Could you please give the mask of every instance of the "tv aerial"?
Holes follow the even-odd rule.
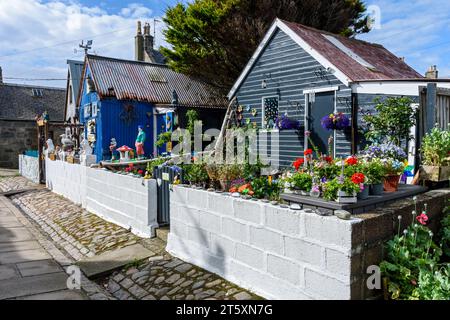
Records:
[[[84,49],[86,56],[88,52],[88,50],[92,49],[93,40],[87,40],[86,44],[84,44],[84,40],[83,39],[81,44],[79,44],[79,46],[80,48]]]

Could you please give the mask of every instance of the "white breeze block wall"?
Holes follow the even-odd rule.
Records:
[[[136,235],[147,238],[155,236],[155,230],[158,226],[157,221],[157,199],[156,180],[145,180],[114,173],[104,170],[91,168],[76,164],[71,164],[61,161],[53,161],[46,159],[46,173],[47,187],[54,192],[61,195],[78,204],[84,208],[106,220],[131,230]]]
[[[35,183],[39,183],[39,161],[37,157],[32,157],[24,155],[19,155],[19,173],[24,177],[34,182]]]
[[[86,170],[89,168],[76,164],[72,164],[62,161],[53,161],[47,158],[46,159],[46,184],[48,189],[68,199],[77,204],[82,205],[82,207],[86,207]]]
[[[157,221],[157,191],[156,180],[146,180],[124,175],[117,174],[104,170],[87,169],[87,185],[86,194],[87,210],[91,211],[95,213],[106,220],[113,222],[125,228],[131,228],[132,232],[142,237],[155,237],[155,230],[158,226]]]
[[[268,299],[352,299],[352,224],[360,222],[360,219],[346,221],[333,217],[322,217],[314,213],[286,209],[257,201],[238,199],[220,194],[175,185],[171,198],[171,227],[168,239],[167,250],[173,255],[218,274],[227,279]]]

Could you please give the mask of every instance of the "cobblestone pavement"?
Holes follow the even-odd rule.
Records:
[[[165,251],[165,242],[159,239],[141,239],[125,229],[104,220],[46,189],[40,189],[12,196],[11,200],[49,237],[56,246],[64,250],[69,257],[69,263],[107,251],[128,246],[139,242],[157,255],[141,263],[136,262],[104,279],[100,279],[96,285],[83,277],[82,288],[91,299],[108,299],[131,300],[137,299],[156,300],[167,300],[171,299],[192,300],[217,299],[224,300],[236,299],[240,300],[261,298],[228,282],[216,275],[194,266],[172,256]],[[0,178],[0,190],[7,191],[28,188],[36,185],[21,177]]]
[[[113,274],[101,282],[105,288],[115,297],[121,300],[125,299],[130,300],[144,299],[145,300],[255,300],[260,298],[253,294],[240,288],[216,275],[176,258],[172,257],[164,250],[165,246],[164,242],[158,239],[154,239],[149,241],[152,245],[151,250],[158,254],[146,262],[136,266],[131,266]]]

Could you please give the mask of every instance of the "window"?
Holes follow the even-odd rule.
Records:
[[[267,128],[271,129],[275,127],[276,121],[278,117],[279,107],[279,97],[277,96],[273,96],[271,97],[263,97],[262,102],[262,124],[263,128]]]
[[[91,115],[91,104],[88,104],[84,105],[84,118],[89,118]]]
[[[38,89],[34,88],[33,87],[32,92],[33,97],[42,97],[43,95],[43,91],[42,89]]]

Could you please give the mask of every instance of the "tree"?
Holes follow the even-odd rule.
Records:
[[[195,77],[220,89],[226,93],[240,74],[276,17],[286,20],[299,23],[319,29],[350,37],[360,33],[368,32],[368,17],[364,15],[365,7],[361,0],[197,0],[186,5],[181,3],[167,9],[164,20],[168,27],[165,33],[166,39],[172,48],[161,48],[162,52],[168,59],[170,65],[174,70]]]

